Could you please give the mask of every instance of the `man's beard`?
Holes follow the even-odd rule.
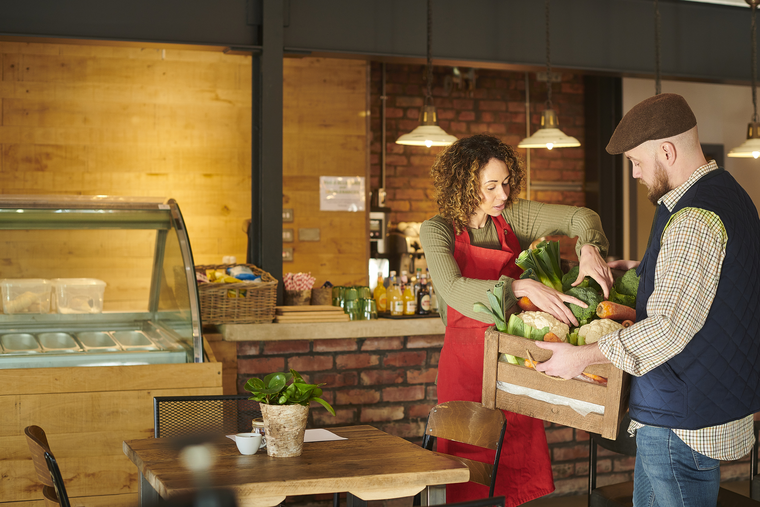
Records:
[[[657,160],[655,160],[654,180],[651,186],[645,184],[648,189],[647,197],[655,206],[661,198],[672,189],[669,182],[667,172],[661,163]]]

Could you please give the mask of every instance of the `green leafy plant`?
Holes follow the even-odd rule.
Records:
[[[286,373],[280,372],[268,374],[264,379],[252,378],[246,382],[244,389],[250,391],[252,395],[249,399],[271,405],[293,405],[297,404],[308,406],[311,401],[315,401],[321,404],[334,416],[335,412],[332,406],[320,397],[324,391],[319,387],[325,384],[307,384],[299,373],[292,369]]]
[[[503,299],[504,289],[504,282],[499,282],[494,286],[493,290],[488,290],[487,292],[490,308],[483,303],[478,302],[474,304],[473,309],[475,312],[487,314],[493,318],[496,327],[499,332],[507,332],[507,325],[504,319]]]
[[[542,241],[534,249],[521,251],[515,263],[526,272],[532,269],[533,272],[528,277],[536,279],[545,285],[562,292],[562,280],[563,274],[561,268],[559,241]]]

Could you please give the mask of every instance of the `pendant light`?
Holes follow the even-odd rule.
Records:
[[[727,157],[738,157],[747,158],[752,157],[756,159],[760,156],[760,123],[758,122],[756,88],[756,75],[757,71],[756,56],[756,8],[760,0],[746,0],[751,9],[751,56],[752,90],[753,112],[752,120],[748,125],[747,138],[745,142],[728,153]]]
[[[654,0],[655,20],[654,18],[655,24],[655,95],[661,94],[661,63],[660,26],[661,28],[660,16],[658,0]]]
[[[457,137],[446,133],[437,123],[437,114],[432,97],[432,82],[433,78],[432,65],[432,0],[427,0],[427,84],[425,100],[424,104],[420,112],[419,121],[420,125],[411,132],[400,136],[396,141],[397,144],[414,146],[425,146],[429,148],[432,146],[446,146],[450,145],[457,140]]]
[[[576,138],[567,135],[560,130],[556,113],[552,108],[551,96],[552,90],[551,78],[550,41],[549,16],[549,0],[545,0],[546,44],[547,86],[547,99],[546,104],[547,108],[543,112],[541,118],[541,126],[534,134],[522,140],[518,145],[519,148],[546,148],[550,150],[554,148],[579,147],[580,143]]]

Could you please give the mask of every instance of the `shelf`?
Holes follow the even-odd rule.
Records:
[[[284,323],[262,324],[228,324],[219,326],[224,341],[269,341],[356,338],[399,336],[437,335],[445,333],[445,327],[440,318],[408,319],[387,319],[381,318],[377,320],[321,323]]]

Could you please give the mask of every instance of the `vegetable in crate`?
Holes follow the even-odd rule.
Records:
[[[623,325],[613,320],[607,319],[597,319],[579,328],[577,332],[577,345],[582,345],[596,343],[598,339],[619,329],[623,328]]]
[[[515,262],[520,267],[527,272],[532,269],[534,271],[528,277],[535,279],[548,286],[558,291],[562,292],[562,274],[559,247],[559,241],[542,241],[532,250],[528,249],[521,252]]]
[[[565,341],[569,331],[569,327],[551,315],[545,312],[531,312],[529,311],[511,315],[505,333],[537,341],[544,341],[549,333],[557,339],[552,341]],[[509,363],[522,365],[525,360],[508,354],[503,354],[503,358]]]
[[[570,289],[574,287],[572,285],[578,277],[579,273],[579,266],[577,265],[562,277],[562,291],[566,293]],[[586,276],[582,282],[575,287],[591,288],[595,290],[599,293],[604,293],[598,282],[589,276]]]
[[[610,292],[609,302],[610,301],[621,304],[633,308],[636,306],[636,299],[639,282],[639,277],[636,273],[636,268],[633,268],[626,271],[623,276],[616,280]]]
[[[490,304],[490,308],[484,304],[479,302],[474,304],[473,309],[476,312],[483,313],[489,315],[493,318],[496,328],[501,332],[507,332],[507,326],[504,319],[503,301],[504,287],[504,282],[498,282],[493,289],[487,291],[488,299]]]
[[[565,303],[569,307],[581,326],[597,318],[596,311],[597,306],[603,301],[602,296],[593,289],[586,287],[574,287],[565,292],[565,294],[575,297],[586,303],[589,307],[583,308],[573,303]]]

